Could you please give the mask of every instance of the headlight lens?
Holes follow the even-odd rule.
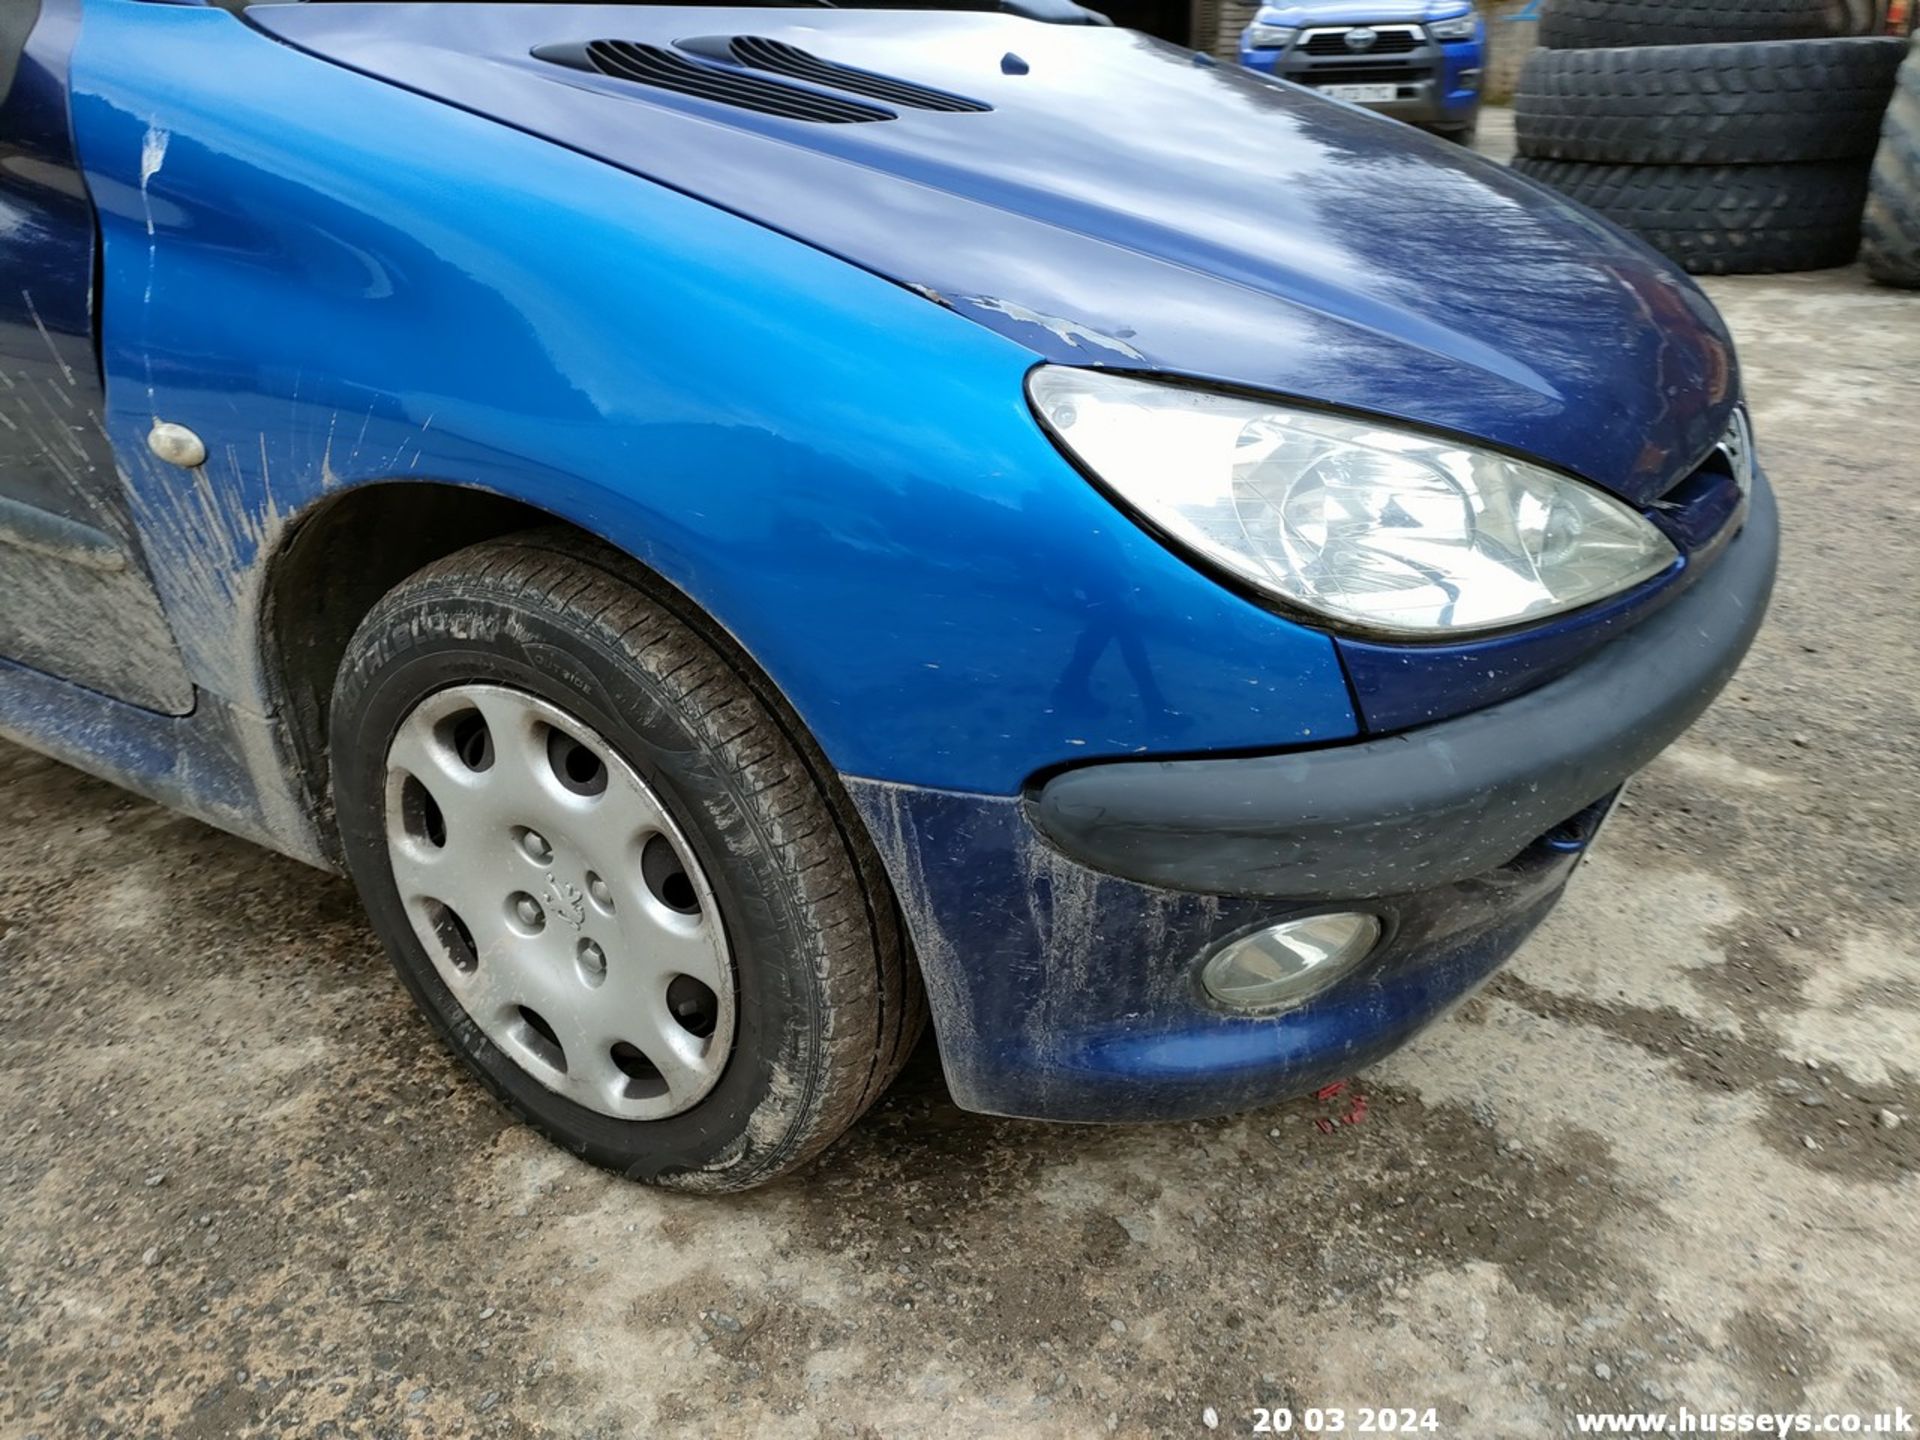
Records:
[[[1281,49],[1290,45],[1298,35],[1298,27],[1279,26],[1256,23],[1250,26],[1245,34],[1250,49]]]
[[[1040,417],[1071,454],[1170,537],[1267,593],[1354,628],[1399,635],[1454,636],[1499,628],[1577,608],[1657,575],[1676,561],[1675,548],[1645,517],[1590,486],[1547,469],[1463,443],[1387,425],[1083,369],[1043,366],[1032,372],[1028,387]]]
[[[1462,15],[1427,22],[1427,28],[1431,36],[1438,40],[1459,40],[1472,38],[1476,33],[1480,18],[1476,11],[1470,10]]]

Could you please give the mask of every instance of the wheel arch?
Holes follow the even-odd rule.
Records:
[[[877,903],[898,910],[893,888],[864,820],[826,754],[788,697],[730,631],[687,593],[625,548],[569,518],[512,495],[438,481],[400,479],[369,482],[331,493],[309,506],[287,529],[264,569],[261,614],[261,662],[269,700],[281,717],[289,780],[334,864],[341,864],[331,798],[328,723],[335,678],[353,633],[378,600],[415,571],[477,543],[532,529],[563,532],[582,547],[606,553],[624,577],[674,613],[724,656],[775,715],[814,773]]]
[[[268,702],[281,717],[289,780],[334,863],[340,860],[333,821],[326,736],[334,680],[352,634],[376,601],[409,574],[470,544],[535,525],[567,523],[516,499],[432,481],[370,482],[321,497],[290,524],[265,564],[260,619],[261,668]]]

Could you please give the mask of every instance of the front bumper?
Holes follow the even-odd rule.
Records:
[[[1240,56],[1243,65],[1310,88],[1359,83],[1392,85],[1395,95],[1390,99],[1362,101],[1364,108],[1419,126],[1441,130],[1462,129],[1472,124],[1478,112],[1484,68],[1484,48],[1480,40],[1444,43],[1423,39],[1414,51],[1376,60],[1363,54],[1332,56],[1309,54],[1299,43],[1282,50],[1258,50],[1242,45]]]
[[[1208,892],[1333,900],[1452,882],[1481,872],[1515,855],[1544,830],[1618,787],[1690,725],[1731,677],[1760,626],[1772,586],[1778,546],[1777,510],[1765,478],[1757,476],[1744,527],[1691,590],[1555,680],[1483,710],[1397,735],[1335,747],[1252,758],[1098,764],[1062,773],[1043,786],[1034,802],[1034,824],[1064,853],[1089,867],[1148,884]]]
[[[1310,1090],[1385,1055],[1466,995],[1507,958],[1550,910],[1621,783],[1685,730],[1732,675],[1761,625],[1779,548],[1776,509],[1765,479],[1757,477],[1744,528],[1686,594],[1553,682],[1494,707],[1393,737],[1271,757],[1094,764],[1053,777],[1031,799],[974,795],[851,779],[847,784],[891,875],[928,987],[941,1054],[955,1100],[968,1109],[1045,1119],[1105,1121],[1182,1118],[1249,1107]],[[1226,938],[1326,908],[1368,909],[1383,919],[1384,940],[1360,968],[1298,1009],[1262,1018],[1227,1012],[1209,1001],[1197,981],[1199,961]]]

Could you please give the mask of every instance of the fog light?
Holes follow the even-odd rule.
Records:
[[[1295,1005],[1322,991],[1353,969],[1374,947],[1382,931],[1378,918],[1364,913],[1331,913],[1285,922],[1231,941],[1208,959],[1202,973],[1202,983],[1213,998],[1236,1009],[1263,1010]]]

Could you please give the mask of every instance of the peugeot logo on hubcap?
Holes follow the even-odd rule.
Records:
[[[569,882],[558,880],[555,874],[549,872],[546,876],[546,897],[548,909],[576,931],[583,927],[585,916],[584,892]]]

